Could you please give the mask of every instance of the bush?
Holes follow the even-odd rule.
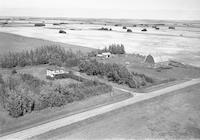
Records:
[[[51,25],[61,25],[58,23],[54,23]]]
[[[147,31],[147,29],[143,29],[140,31]]]
[[[54,80],[55,78],[50,76],[46,76],[46,79],[50,80]]]
[[[58,74],[54,76],[54,79],[62,79],[69,78],[69,74],[65,73],[61,74]]]
[[[103,27],[98,30],[103,30],[108,31],[109,29],[105,27]]]
[[[34,104],[32,100],[26,97],[19,94],[20,93],[15,93],[14,91],[10,91],[8,100],[6,108],[11,116],[16,118],[17,117],[22,116],[27,112],[31,112],[33,110],[33,106]]]
[[[143,74],[139,74],[134,72],[131,73],[136,76],[144,79],[146,83],[147,82],[150,83],[154,83],[154,79]]]
[[[127,29],[127,32],[132,32],[132,30],[131,29]]]
[[[88,80],[80,76],[75,75],[73,74],[69,74],[69,78],[73,79],[77,81],[82,82],[88,81]]]
[[[46,25],[43,23],[35,23],[34,26],[41,27]]]
[[[29,85],[29,87],[33,88],[33,89],[43,86],[45,83],[45,81],[43,81],[35,77],[30,74],[21,74],[19,75],[23,82],[24,82]]]
[[[48,95],[40,95],[38,99],[36,100],[35,101],[34,110],[42,110],[49,107],[49,104]]]
[[[2,75],[0,73],[0,84],[4,84],[4,81]]]
[[[168,29],[175,29],[175,27],[171,26],[169,26]]]
[[[126,81],[128,86],[131,88],[136,88],[137,86],[133,79],[129,79]]]
[[[54,91],[53,93],[49,94],[47,95],[49,95],[48,100],[49,98],[49,105],[47,106],[52,107],[58,107],[62,106],[66,104],[66,101],[64,95],[63,95],[59,93]]]
[[[59,33],[66,34],[66,31],[62,30],[59,30]]]
[[[14,74],[18,73],[17,72],[16,69],[13,69],[11,73]]]
[[[79,63],[80,65],[80,59],[78,58],[69,58],[65,61],[64,65],[67,67],[73,67],[78,65]]]

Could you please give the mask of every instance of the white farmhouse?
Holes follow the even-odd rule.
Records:
[[[105,52],[101,54],[97,54],[97,57],[105,58],[109,58],[111,55],[111,53],[109,52]]]
[[[48,76],[52,77],[52,78],[56,76],[57,75],[67,73],[62,69],[47,69],[46,74]]]
[[[107,58],[111,56],[111,53],[110,52],[106,52],[101,54],[106,58]]]

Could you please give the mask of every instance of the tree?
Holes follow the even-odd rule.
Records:
[[[0,74],[0,84],[4,84],[4,80],[3,79],[2,74]]]

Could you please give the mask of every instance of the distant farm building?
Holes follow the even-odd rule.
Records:
[[[148,31],[147,30],[145,27],[144,29],[140,30],[144,32],[144,31]]]
[[[132,30],[131,29],[127,29],[127,32],[132,32]]]
[[[62,30],[59,30],[59,33],[64,34],[66,34],[66,31]]]
[[[125,62],[126,65],[130,65],[130,62],[126,61],[128,62]]]
[[[145,57],[144,63],[151,64],[149,65],[154,65],[155,63],[154,59],[152,55],[149,55]]]
[[[175,27],[171,26],[167,27],[170,29],[175,29]]]
[[[59,68],[55,69],[57,68],[53,69],[49,68],[48,70],[47,68],[46,75],[47,76],[52,77],[53,78],[58,75],[67,73],[69,73],[64,71],[66,70]]]
[[[97,53],[97,57],[103,58],[107,58],[111,57],[111,53],[109,52],[104,52],[106,53],[98,54]]]
[[[39,27],[45,26],[45,24],[43,23],[35,23],[34,26]]]

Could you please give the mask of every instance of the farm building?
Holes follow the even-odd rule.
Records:
[[[53,68],[48,68],[46,72],[46,76],[49,76],[53,78],[57,75],[58,75],[62,74],[67,73],[64,69],[60,68],[56,68],[52,69]]]
[[[111,57],[111,53],[109,52],[104,52],[106,53],[98,54],[97,53],[97,57],[106,58],[107,58]]]
[[[148,64],[152,66],[156,63],[155,62],[154,59],[152,55],[149,55],[145,57],[144,63]]]

